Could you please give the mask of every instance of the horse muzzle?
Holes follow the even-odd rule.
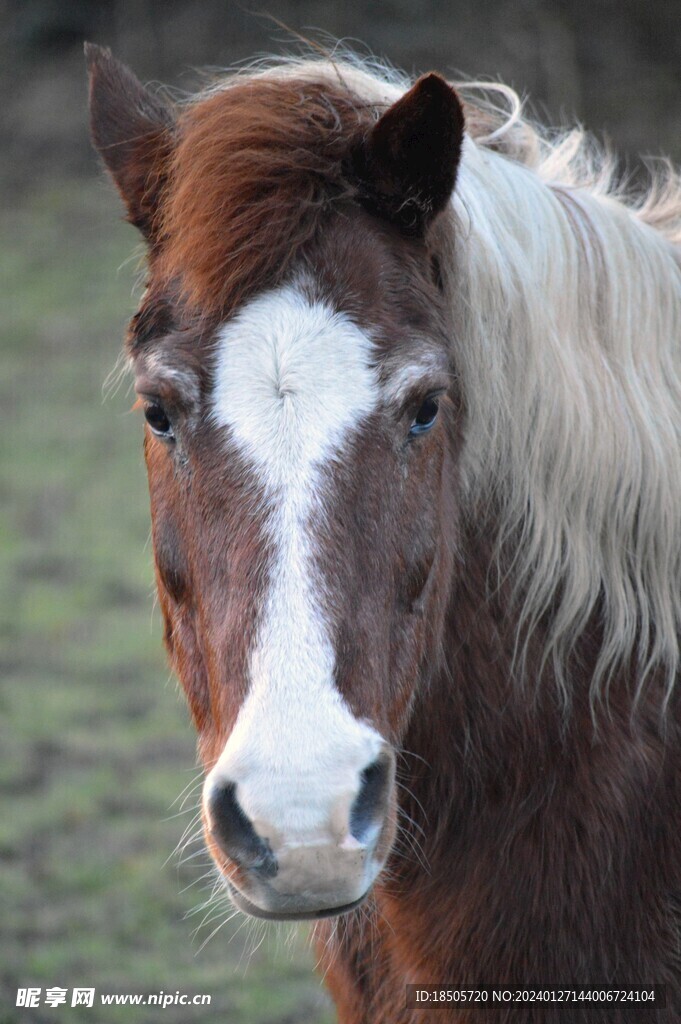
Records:
[[[395,758],[392,749],[383,740],[376,751],[375,732],[368,745],[371,758],[360,770],[330,765],[325,772],[303,771],[287,779],[283,772],[243,772],[238,780],[227,776],[219,763],[207,778],[204,794],[204,818],[210,850],[227,880],[234,905],[252,916],[275,920],[320,918],[349,912],[363,901],[383,866],[394,837],[395,803]]]

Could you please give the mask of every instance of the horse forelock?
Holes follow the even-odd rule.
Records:
[[[247,296],[281,281],[306,243],[313,239],[328,209],[352,190],[344,174],[346,158],[354,139],[371,118],[371,107],[340,85],[294,77],[283,79],[256,78],[237,82],[193,103],[182,113],[162,216],[165,241],[163,262],[167,275],[178,277],[185,298],[205,315],[235,309]]]

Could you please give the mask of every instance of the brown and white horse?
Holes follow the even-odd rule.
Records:
[[[202,805],[206,842],[238,909],[269,920],[330,917],[314,927],[343,1024],[408,1024],[422,1015],[405,1007],[405,984],[667,986],[667,1010],[639,1006],[639,1020],[678,1021],[681,980],[681,741],[677,680],[681,614],[681,189],[671,170],[658,174],[650,193],[636,202],[618,193],[608,161],[580,131],[551,137],[526,121],[509,89],[507,113],[430,73],[412,84],[351,62],[301,60],[235,74],[177,107],[149,91],[106,50],[88,46],[93,140],[149,248],[148,284],[126,342],[143,410],[157,577],[168,652],[188,696],[206,776]],[[449,1006],[438,1021],[628,1020],[625,1009],[490,1004],[483,1010]]]

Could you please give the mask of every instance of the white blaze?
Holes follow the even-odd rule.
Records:
[[[228,445],[235,445],[263,489],[267,506],[267,526],[274,549],[273,565],[256,641],[250,654],[248,694],[214,774],[237,782],[239,801],[256,826],[271,833],[280,830],[284,842],[309,843],[341,838],[347,829],[347,810],[357,790],[359,772],[377,756],[383,743],[377,732],[353,716],[334,684],[334,652],[325,615],[324,585],[315,569],[311,552],[310,519],[324,508],[321,471],[343,452],[378,402],[378,380],[372,364],[372,341],[347,317],[321,302],[311,302],[295,287],[285,285],[249,302],[219,333],[212,417],[228,430]]]

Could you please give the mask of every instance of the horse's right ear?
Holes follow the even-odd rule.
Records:
[[[109,49],[86,43],[85,53],[89,77],[90,127],[93,143],[111,175],[127,207],[129,221],[141,230],[149,242],[154,240],[158,209],[172,148],[174,118],[170,108],[158,97],[145,88],[127,67],[113,57]]]

